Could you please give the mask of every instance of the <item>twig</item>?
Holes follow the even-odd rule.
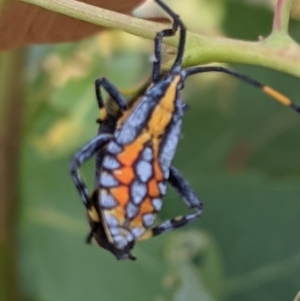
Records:
[[[278,31],[286,33],[288,32],[288,27],[291,9],[292,4],[293,0],[277,0],[277,1],[274,12],[273,24],[272,31],[274,32],[278,32]]]
[[[277,36],[271,35],[269,39],[257,42],[251,42],[219,37],[207,37],[197,34],[188,33],[188,38],[184,62],[184,66],[197,65],[216,61],[228,63],[241,63],[262,66],[266,67],[300,77],[300,68],[295,68],[295,66],[300,66],[300,47],[290,38],[286,35]],[[165,25],[135,18],[111,11],[89,5],[79,1],[69,0],[20,0],[35,5],[94,24],[123,30],[131,34],[149,39],[153,39],[155,33],[165,27]],[[274,23],[275,28],[281,28],[282,30],[287,27],[288,13],[292,0],[278,0],[283,3],[277,11]],[[177,38],[171,38],[164,41],[167,44],[175,46],[177,43]]]

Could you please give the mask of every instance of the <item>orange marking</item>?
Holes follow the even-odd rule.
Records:
[[[163,180],[163,176],[159,165],[157,161],[154,161],[153,164],[154,174],[154,178],[155,176],[156,181],[161,181]]]
[[[135,140],[130,144],[125,146],[124,149],[117,157],[117,158],[121,164],[128,166],[132,166],[135,161],[136,161],[138,156],[140,152],[144,147],[144,144],[150,140],[151,138],[150,133],[145,130],[138,136],[137,136]]]
[[[139,212],[138,213],[132,220],[130,224],[130,227],[134,227],[138,226],[139,227],[143,227],[142,219],[142,215],[153,212],[153,207],[151,203],[151,199],[147,197],[146,197],[142,202],[140,206]]]
[[[143,227],[142,218],[140,214],[139,213],[131,220],[130,224],[130,228],[137,227]]]
[[[262,89],[264,92],[273,98],[280,103],[285,106],[290,106],[291,104],[291,102],[289,98],[288,98],[284,95],[279,92],[268,86],[264,86]]]
[[[164,108],[166,110],[171,113],[174,111],[174,102],[176,97],[177,91],[177,87],[178,83],[180,80],[180,75],[176,75],[178,76],[175,76],[172,82],[169,86],[167,90],[165,92],[164,96],[163,96],[158,104]]]
[[[164,133],[166,126],[169,124],[173,114],[167,111],[162,107],[158,104],[156,108],[153,111],[152,115],[149,120],[148,123],[148,127],[151,134],[156,137]]]
[[[124,167],[119,169],[118,169],[113,172],[113,176],[119,181],[123,184],[127,184],[126,185],[130,184],[133,180],[135,175],[133,169],[130,167]]]
[[[130,227],[140,227],[144,228],[142,220],[142,216],[147,213],[152,213],[154,212],[152,204],[150,198],[145,198],[142,202],[140,206],[139,212],[138,213],[132,220],[130,224]]]
[[[158,152],[161,139],[153,138],[152,141],[152,146],[153,144],[152,148],[154,153],[155,158],[156,157],[158,156]]]
[[[155,198],[153,197],[158,197],[160,194],[157,183],[157,180],[154,178],[153,178],[149,180],[148,185],[148,194],[149,196]]]
[[[119,225],[120,225],[124,224],[125,220],[125,211],[123,207],[121,206],[117,206],[117,207],[111,210],[110,209],[110,214],[111,214],[116,218],[119,223]]]
[[[139,214],[142,215],[147,213],[151,213],[155,210],[153,210],[153,206],[151,202],[151,199],[149,198],[145,198],[142,202],[140,206]]]
[[[172,117],[174,111],[174,107],[177,91],[177,86],[180,79],[180,75],[174,77],[173,81],[166,90],[164,96],[160,100],[157,105],[154,109],[150,117],[148,122],[148,126],[149,130],[152,135],[157,137],[163,134]]]
[[[123,207],[124,206],[128,203],[129,199],[129,190],[127,186],[118,186],[120,187],[111,188],[110,191],[111,194],[118,203],[119,205]]]
[[[143,147],[143,145],[135,141],[132,144],[128,145],[124,148],[123,152],[117,156],[118,161],[122,164],[128,166],[132,166],[134,162],[135,162],[140,152]]]

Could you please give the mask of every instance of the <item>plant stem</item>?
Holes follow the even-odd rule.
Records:
[[[206,37],[198,34],[188,33],[188,38],[184,62],[184,66],[196,65],[218,61],[228,63],[241,63],[261,66],[266,67],[300,77],[300,68],[295,68],[295,66],[300,66],[300,47],[290,38],[286,35],[271,35],[273,39],[268,39],[258,42],[251,42],[219,37]],[[94,24],[123,30],[131,34],[149,39],[153,39],[156,33],[165,27],[166,25],[139,19],[86,4],[79,1],[69,0],[20,0],[35,5]],[[287,28],[288,20],[288,15],[292,0],[279,0],[277,4],[275,27],[283,30]],[[175,37],[164,40],[164,43],[175,46],[179,40]]]
[[[130,33],[134,35],[140,36],[144,30],[146,34],[145,38],[153,38],[156,31],[161,27],[159,24],[132,17],[119,13],[97,7],[79,1],[69,0],[21,0],[21,1],[41,7],[49,10],[55,12],[65,15],[94,24],[99,25],[106,27],[112,28],[121,29]],[[147,25],[151,28],[144,27],[146,21]]]
[[[18,257],[17,254],[17,237],[18,189],[18,175],[17,177],[20,138],[22,107],[23,102],[22,83],[23,51],[19,50],[1,53],[0,58],[0,144],[0,189],[1,193],[0,212],[0,271],[4,272],[1,276],[0,286],[1,296],[3,300],[16,301],[20,300],[17,266]]]
[[[278,31],[286,33],[288,32],[288,27],[291,9],[292,4],[293,0],[277,0],[277,1],[274,12],[273,24],[272,31],[274,32]]]
[[[267,38],[265,40],[257,42],[250,42],[235,40],[227,38],[206,38],[202,37],[199,40],[199,35],[193,34],[189,34],[189,36],[185,53],[185,66],[190,66],[209,63],[213,62],[238,63],[248,64],[266,67],[300,77],[300,68],[295,68],[300,62],[300,48],[290,37],[280,37],[281,39]],[[282,38],[286,40],[282,43]]]

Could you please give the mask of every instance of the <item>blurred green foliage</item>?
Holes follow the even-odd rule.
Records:
[[[68,160],[76,149],[95,136],[97,112],[93,83],[96,78],[104,76],[121,88],[131,87],[150,74],[149,53],[141,47],[120,46],[112,52],[107,48],[108,41],[97,37],[76,44],[30,48],[26,67],[27,79],[26,119],[24,126],[20,175],[21,182],[20,263],[20,277],[25,300],[77,301],[86,300],[160,301],[261,300],[267,301],[292,300],[299,289],[300,265],[300,210],[299,201],[300,159],[300,125],[299,116],[275,103],[260,92],[225,75],[199,75],[188,81],[182,97],[190,106],[184,117],[182,136],[174,162],[204,202],[204,216],[190,226],[137,245],[133,253],[139,258],[136,262],[117,262],[113,256],[94,245],[88,246],[83,242],[88,230],[84,209],[68,174]],[[271,12],[262,7],[253,7],[239,1],[227,1],[222,4],[225,11],[220,30],[227,35],[247,39],[254,39],[270,30]],[[234,66],[238,70],[275,87],[300,104],[298,79],[269,70],[246,66]],[[159,220],[163,220],[187,210],[175,193],[169,188]],[[88,182],[93,185],[93,161],[82,169]],[[300,25],[292,24],[291,32],[296,39],[300,39]]]

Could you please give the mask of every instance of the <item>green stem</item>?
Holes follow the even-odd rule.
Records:
[[[22,104],[23,102],[22,83],[23,51],[19,50],[9,52],[0,54],[0,141],[0,189],[1,193],[0,212],[0,270],[2,274],[0,282],[0,296],[1,300],[17,301],[20,300],[17,266],[18,257],[17,254],[17,243],[18,199],[18,179],[17,175],[21,124]]]
[[[187,45],[184,62],[184,66],[198,65],[217,61],[227,63],[241,63],[261,66],[266,67],[300,77],[300,68],[295,68],[295,66],[300,66],[300,47],[290,38],[286,35],[277,36],[273,34],[264,41],[256,42],[252,42],[237,40],[221,37],[217,38],[206,37],[198,34],[188,33]],[[165,27],[166,25],[139,19],[86,4],[79,1],[69,0],[21,0],[21,1],[42,7],[49,10],[66,15],[94,24],[112,28],[117,28],[125,31],[131,34],[149,39],[152,39],[158,31]],[[279,0],[284,2],[277,11],[278,19],[275,23],[275,28],[286,28],[287,24],[287,12],[292,1],[290,0]],[[164,40],[164,43],[175,46],[178,40],[176,37]]]
[[[277,38],[276,41],[273,35],[262,41],[254,42],[243,41],[226,38],[207,38],[194,34],[189,34],[185,54],[184,66],[190,66],[215,62],[215,61],[229,63],[240,63],[261,66],[280,71],[296,76],[300,77],[300,68],[295,68],[300,62],[300,47],[290,38],[286,36]]]
[[[135,18],[119,13],[97,7],[79,1],[69,0],[21,0],[21,1],[41,7],[49,10],[55,12],[65,15],[94,24],[106,27],[120,29],[137,36],[142,36],[142,33],[144,30],[146,38],[153,38],[156,31],[162,28],[159,24]],[[144,28],[145,22],[147,26],[150,26],[150,28]]]
[[[292,4],[293,0],[277,0],[277,1],[274,12],[273,25],[272,31],[274,32],[278,32],[278,31],[286,33],[288,32],[288,27],[291,9]]]

